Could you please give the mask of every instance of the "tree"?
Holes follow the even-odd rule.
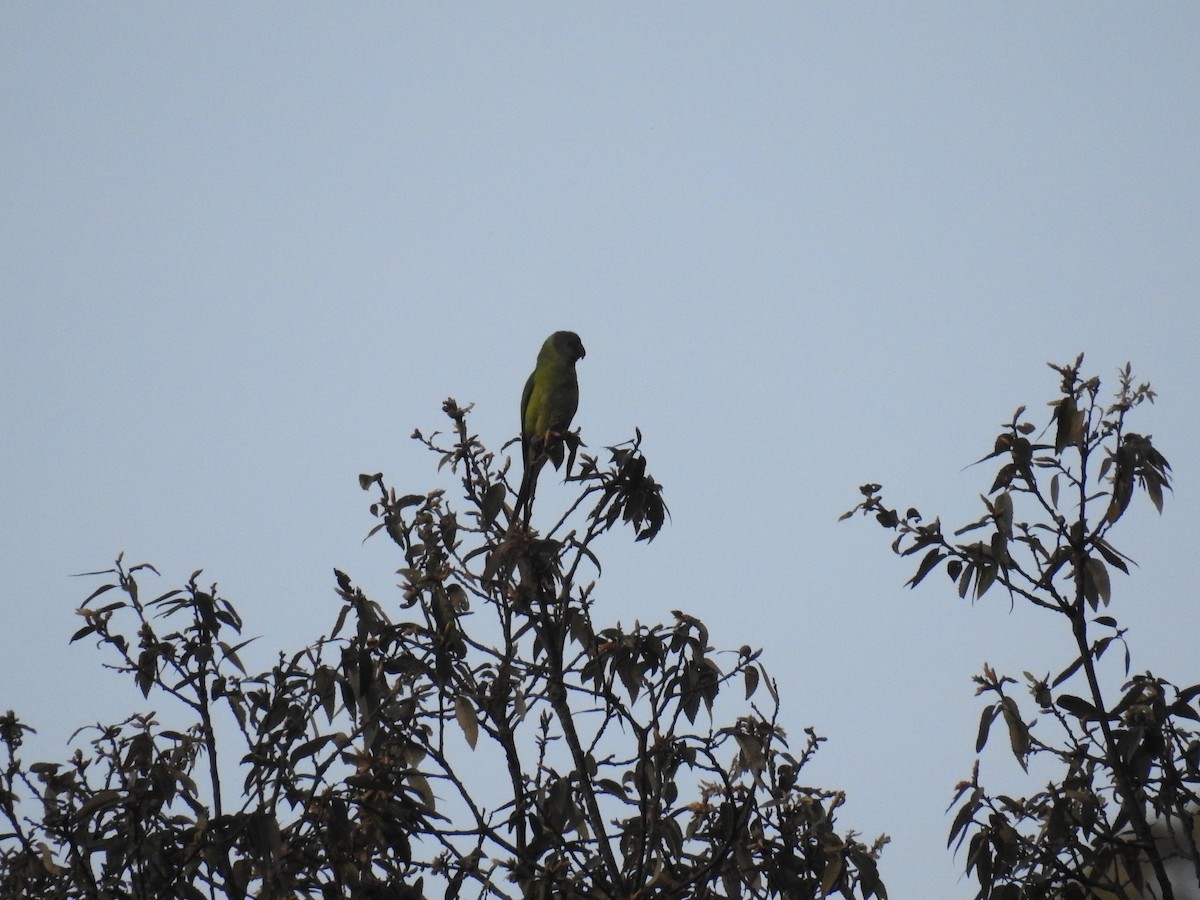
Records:
[[[1071,630],[1075,656],[1041,674],[1041,666],[1023,674],[1027,700],[1012,691],[1018,680],[986,667],[976,679],[977,693],[989,699],[981,714],[976,751],[982,752],[997,720],[1004,722],[1011,751],[1024,769],[1033,757],[1052,762],[1059,774],[1046,787],[1022,798],[993,794],[981,783],[979,766],[956,788],[950,842],[965,849],[966,872],[977,877],[979,898],[1174,898],[1183,884],[1200,884],[1200,855],[1197,851],[1200,772],[1199,684],[1178,687],[1148,672],[1132,675],[1128,630],[1117,618],[1112,571],[1128,574],[1131,560],[1114,545],[1112,536],[1139,487],[1161,513],[1171,467],[1148,436],[1128,430],[1134,411],[1156,396],[1147,383],[1136,386],[1129,365],[1120,371],[1114,402],[1102,402],[1100,379],[1081,377],[1082,355],[1072,364],[1051,366],[1062,379],[1047,428],[1041,430],[1020,406],[983,459],[999,465],[978,519],[946,535],[939,518],[927,523],[912,507],[902,515],[884,503],[879,484],[862,485],[863,500],[842,518],[861,512],[896,534],[893,552],[920,560],[907,585],[914,588],[938,568],[948,574],[960,597],[978,599],[999,584],[1013,603],[1026,603],[1052,616],[1048,623]],[[1118,686],[1108,679],[1116,651],[1123,650]],[[1037,442],[1048,431],[1054,441]]]
[[[193,575],[185,586],[143,601],[141,586],[153,567],[118,562],[82,605],[83,624],[72,640],[92,639],[155,705],[174,702],[191,724],[165,728],[150,713],[79,730],[85,741],[67,761],[24,764],[19,752],[29,727],[10,711],[0,722],[7,758],[0,781],[0,893],[5,896],[418,898],[427,895],[531,898],[887,897],[875,864],[885,838],[869,846],[835,828],[842,793],[805,786],[801,774],[823,740],[810,728],[793,748],[781,724],[778,689],[752,647],[720,655],[700,619],[678,610],[669,625],[600,625],[598,537],[626,525],[638,541],[652,541],[666,522],[667,508],[640,450],[641,437],[608,449],[606,463],[581,452],[573,502],[544,533],[532,530],[513,514],[507,467],[469,431],[467,410],[448,400],[449,433],[414,434],[457,479],[458,500],[445,489],[399,494],[378,474],[360,476],[361,487],[377,495],[370,509],[402,557],[400,596],[389,602],[372,601],[345,573],[335,572],[339,609],[329,633],[258,674],[248,674],[241,659],[243,624],[234,606]]]

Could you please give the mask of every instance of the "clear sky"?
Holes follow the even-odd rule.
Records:
[[[383,540],[360,543],[371,524],[356,474],[381,470],[402,490],[424,491],[441,482],[409,433],[440,426],[443,397],[476,403],[472,425],[494,449],[516,433],[518,396],[542,338],[559,327],[579,331],[587,348],[578,423],[592,448],[619,442],[641,427],[652,473],[664,484],[674,521],[651,547],[609,538],[598,616],[661,622],[677,607],[706,620],[716,646],[760,645],[786,696],[784,720],[797,736],[809,724],[830,739],[806,781],[850,792],[842,825],[893,836],[882,867],[894,898],[970,896],[945,845],[952,785],[970,772],[979,707],[969,678],[985,660],[1008,672],[1051,670],[1066,659],[1065,637],[997,591],[972,608],[939,576],[913,594],[883,532],[864,521],[836,524],[864,481],[883,481],[895,502],[959,523],[974,518],[991,473],[971,467],[1018,404],[1040,410],[1057,386],[1045,363],[1088,353],[1088,370],[1109,380],[1128,359],[1161,397],[1135,420],[1174,464],[1178,485],[1161,520],[1141,501],[1117,532],[1142,567],[1113,587],[1131,625],[1134,663],[1186,684],[1197,681],[1194,558],[1200,539],[1200,391],[1200,7],[1195,4],[503,4],[59,3],[0,5],[0,372],[3,376],[0,562],[0,703],[38,726],[40,752],[63,757],[73,727],[143,707],[139,695],[103,673],[90,646],[67,646],[77,605],[96,583],[67,576],[106,567],[118,552],[159,566],[165,591],[201,567],[242,610],[261,667],[329,627],[337,608],[330,568],[343,567],[384,605],[394,602],[396,557]],[[984,772],[1025,792],[1040,788],[997,751]]]

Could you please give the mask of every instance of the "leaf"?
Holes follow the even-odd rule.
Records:
[[[974,573],[975,567],[973,563],[965,563],[962,575],[958,582],[958,594],[961,599],[965,599],[970,586],[972,576]]]
[[[945,558],[945,554],[938,548],[934,548],[929,551],[921,561],[915,574],[905,585],[913,589]]]
[[[1072,676],[1080,667],[1084,661],[1081,655],[1065,668],[1053,681],[1051,686],[1056,687]]]
[[[999,470],[995,479],[988,493],[993,493],[1003,487],[1008,487],[1019,473],[1019,469],[1016,464],[1010,462],[1005,465]]]
[[[1084,592],[1087,599],[1092,602],[1093,609],[1095,609],[1097,599],[1107,606],[1111,598],[1111,591],[1110,580],[1106,569],[1102,561],[1094,557],[1088,557],[1085,563],[1084,574]]]
[[[737,732],[734,736],[741,751],[742,763],[746,770],[757,776],[764,770],[766,763],[761,740],[756,736],[743,732]]]
[[[453,551],[458,529],[457,517],[454,513],[450,512],[443,515],[439,523],[439,528],[441,532],[443,544],[447,549]]]
[[[1063,694],[1056,701],[1059,707],[1069,713],[1082,722],[1093,721],[1100,721],[1105,718],[1092,704],[1077,696]]]
[[[436,809],[436,797],[425,776],[416,771],[410,771],[406,777],[406,787],[419,795],[422,801],[428,809],[428,811],[432,811]]]
[[[351,604],[345,604],[341,609],[336,619],[335,624],[331,632],[331,637],[336,638],[344,625],[347,617],[352,608]]]
[[[1109,564],[1120,570],[1126,574],[1130,573],[1121,554],[1105,541],[1101,539],[1095,542],[1095,547]]]
[[[501,482],[496,482],[490,486],[485,493],[481,505],[481,513],[482,517],[481,526],[485,529],[491,525],[502,508],[506,492],[505,485]]]
[[[1011,495],[1006,491],[998,495],[992,503],[993,513],[998,531],[1007,538],[1011,538],[1013,531],[1013,525],[1014,507]]]
[[[1179,690],[1177,693],[1177,699],[1185,702],[1189,702],[1197,696],[1200,696],[1200,684],[1196,684]]]
[[[1185,717],[1196,721],[1200,721],[1200,715],[1187,702],[1177,701],[1169,707],[1169,711],[1174,715]]]
[[[237,669],[245,676],[246,670],[238,655],[237,651],[253,641],[249,640],[235,646],[231,646],[222,640],[217,642],[223,653],[224,658],[232,662]]]
[[[95,794],[79,807],[75,814],[81,819],[85,819],[97,810],[117,804],[121,797],[121,792],[114,789],[102,789]]]
[[[1153,476],[1148,472],[1144,472],[1144,488],[1149,496],[1158,513],[1162,514],[1163,504],[1162,484],[1157,476]]]
[[[977,787],[972,793],[970,798],[966,801],[956,814],[947,842],[948,848],[972,820],[979,806],[981,792]]]
[[[617,673],[626,689],[631,701],[636,702],[642,685],[643,673],[636,659],[625,654],[617,663],[616,667]],[[693,709],[688,719],[693,722],[695,713],[698,710],[699,697],[694,682],[694,673],[688,671],[688,683],[685,690],[689,709]]]
[[[755,692],[758,686],[760,677],[758,668],[750,664],[744,671],[745,683],[745,698],[750,699]]]
[[[859,881],[864,900],[868,900],[872,897],[878,896],[882,900],[886,900],[886,892],[880,879],[876,862],[870,855],[863,853],[858,855],[855,860],[858,870]]]
[[[1066,396],[1056,406],[1054,417],[1057,421],[1057,425],[1055,445],[1055,453],[1060,454],[1080,437],[1082,433],[1082,419],[1073,396]]]
[[[994,704],[989,704],[982,712],[979,725],[975,750],[977,754],[982,751],[986,744],[991,725],[995,718],[997,710]]]
[[[1112,524],[1118,520],[1127,508],[1132,498],[1136,465],[1136,449],[1127,436],[1124,443],[1116,450],[1116,471],[1113,477],[1113,489],[1112,498],[1105,517],[1106,521]]]
[[[53,876],[59,876],[68,871],[68,869],[59,866],[54,862],[53,853],[49,846],[44,842],[38,842],[37,846],[39,850],[40,857],[42,865],[46,872]]]
[[[625,787],[612,779],[604,778],[594,782],[594,786],[601,791],[612,795],[627,803],[630,802],[629,794]]]
[[[979,831],[972,838],[969,845],[966,873],[970,873],[972,869],[976,870],[978,879],[981,886],[991,885],[992,857],[990,853],[990,845],[987,839],[989,835],[984,831]]]
[[[151,648],[141,651],[138,661],[135,680],[144,697],[147,697],[158,673],[158,655],[155,649]]]
[[[602,573],[602,568],[599,560],[589,548],[585,545],[578,545],[577,549],[592,562],[596,569],[598,575]]]
[[[1010,566],[1012,561],[1008,549],[1008,537],[998,530],[992,534],[989,542],[992,558],[996,560],[1001,567],[1006,567]]]
[[[1004,697],[1000,704],[1002,713],[1008,728],[1010,743],[1014,756],[1024,770],[1028,771],[1027,766],[1027,760],[1030,744],[1030,738],[1028,727],[1020,716],[1016,703],[1010,697]]]
[[[827,860],[825,868],[823,873],[821,885],[821,895],[826,896],[830,894],[840,878],[844,869],[844,858],[838,853]]]
[[[455,712],[456,720],[463,732],[469,746],[475,750],[478,738],[478,722],[473,703],[466,695],[460,694],[455,697]]]
[[[563,777],[553,782],[548,791],[543,809],[546,822],[556,831],[562,833],[570,830],[572,822],[577,818],[571,779],[570,777]]]
[[[488,549],[489,551],[485,561],[484,569],[480,576],[480,580],[486,583],[492,581],[500,570],[503,564],[508,561],[510,555],[507,551],[506,545],[502,545],[493,549],[486,546],[480,549]]]
[[[96,626],[89,624],[80,629],[71,636],[69,643],[73,643],[78,640],[96,631]]]
[[[982,565],[978,567],[978,579],[976,584],[975,599],[980,599],[995,582],[998,568],[994,565]]]
[[[768,691],[770,693],[773,703],[778,704],[779,702],[779,696],[776,683],[774,679],[767,675],[765,670],[760,669],[763,673]]]
[[[93,591],[83,602],[80,606],[85,606],[94,599],[104,593],[116,587],[116,584],[105,584]],[[99,574],[97,573],[86,573],[89,574]]]
[[[299,760],[313,755],[327,743],[335,738],[333,734],[327,733],[320,735],[301,744],[292,750],[289,757],[290,764],[294,767]]]
[[[337,675],[335,671],[327,665],[321,665],[314,674],[314,689],[328,720],[332,722],[336,709],[336,699]]]

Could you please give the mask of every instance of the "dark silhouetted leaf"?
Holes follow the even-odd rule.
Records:
[[[906,583],[910,588],[914,588],[945,558],[945,554],[941,550],[934,548],[927,553],[920,563],[916,572],[910,580]]]
[[[1082,416],[1076,404],[1074,397],[1066,396],[1056,406],[1054,417],[1057,423],[1055,446],[1055,453],[1059,455],[1068,447],[1076,443],[1082,438],[1083,428],[1083,421]]]
[[[455,697],[455,716],[469,746],[474,750],[477,744],[479,727],[474,705],[468,696],[460,694]]]
[[[1078,657],[1058,674],[1051,684],[1051,687],[1056,687],[1068,679],[1080,668],[1083,663],[1083,657]]]
[[[978,753],[982,751],[986,744],[991,725],[995,718],[996,714],[996,708],[993,703],[984,708],[981,714],[977,735],[975,751]]]
[[[502,507],[508,491],[502,482],[497,482],[490,485],[485,493],[481,505],[481,527],[487,529],[494,522]]]
[[[1082,722],[1093,721],[1100,721],[1104,718],[1094,706],[1082,698],[1072,695],[1060,695],[1056,701],[1058,706]]]
[[[1008,697],[1003,697],[1000,703],[1000,708],[1008,729],[1011,747],[1014,757],[1025,770],[1027,770],[1027,760],[1030,744],[1030,737],[1028,727],[1021,717],[1015,701]]]
[[[757,689],[759,682],[759,672],[756,666],[751,665],[746,667],[744,671],[745,687],[745,698],[750,699]]]

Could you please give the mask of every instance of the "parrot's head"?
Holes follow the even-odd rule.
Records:
[[[571,331],[558,331],[551,335],[547,342],[553,345],[555,351],[563,358],[572,364],[586,356],[586,352],[579,336]]]

